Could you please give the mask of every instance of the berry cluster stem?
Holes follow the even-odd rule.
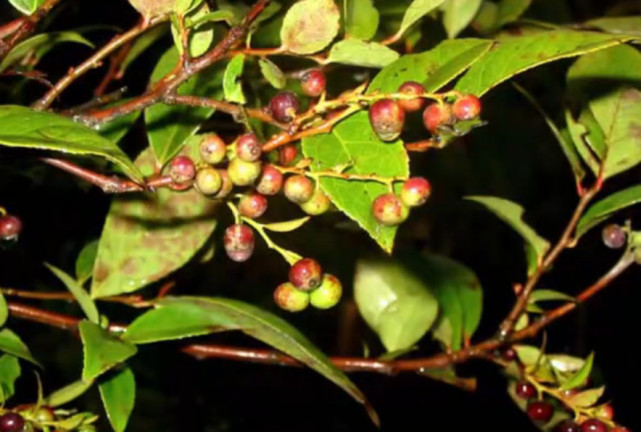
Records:
[[[392,188],[394,183],[406,181],[409,177],[405,176],[397,176],[389,177],[379,176],[375,174],[357,174],[347,173],[342,170],[336,170],[310,171],[302,168],[276,166],[274,167],[284,174],[293,174],[304,175],[317,181],[321,178],[337,178],[352,181],[367,181],[380,183]],[[347,165],[345,169],[350,168]]]

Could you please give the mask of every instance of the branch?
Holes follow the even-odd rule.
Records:
[[[33,33],[37,25],[61,0],[47,0],[38,10],[28,17],[22,17],[0,26],[0,54],[0,61],[21,41]]]

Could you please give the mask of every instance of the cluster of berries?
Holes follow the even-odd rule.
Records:
[[[17,240],[19,236],[22,231],[23,225],[21,219],[16,216],[8,214],[4,214],[0,211],[0,241],[13,241]]]
[[[6,412],[0,416],[0,432],[33,432],[37,430],[51,430],[51,423],[55,422],[57,419],[53,409],[47,406],[36,407],[30,408],[22,412],[24,416],[17,412]],[[82,425],[75,429],[76,432],[96,432],[94,425]]]
[[[290,269],[289,276],[289,281],[278,286],[274,293],[274,299],[277,305],[283,309],[292,312],[299,312],[307,308],[309,304],[319,309],[328,309],[334,306],[339,302],[342,295],[342,286],[338,278],[330,274],[324,274],[320,265],[316,260],[309,258],[303,258],[295,263]]]

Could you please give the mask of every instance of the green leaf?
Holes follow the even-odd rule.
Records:
[[[482,196],[468,196],[466,199],[480,203],[502,220],[512,227],[516,231],[526,240],[526,247],[531,248],[536,258],[536,263],[540,264],[545,254],[549,249],[550,245],[548,241],[541,237],[528,225],[522,219],[524,211],[521,206],[508,200],[496,197]],[[531,273],[534,269],[530,264],[529,272]]]
[[[189,27],[193,27],[207,22],[214,22],[225,21],[229,25],[233,25],[234,21],[234,14],[229,10],[224,10],[220,9],[206,14],[197,18],[194,17],[189,24]]]
[[[348,37],[361,40],[368,40],[375,36],[379,24],[380,14],[374,5],[372,0],[344,0],[344,10],[345,32]]]
[[[215,317],[217,316],[223,318],[222,325],[233,320],[235,327],[246,334],[259,340],[289,355],[322,375],[342,388],[356,400],[365,406],[373,421],[378,425],[378,418],[362,393],[349,379],[343,372],[333,365],[330,360],[297,330],[282,319],[252,305],[235,300],[218,298],[182,297],[171,297],[159,301],[160,306],[164,306],[181,304],[198,306]]]
[[[163,188],[154,192],[114,198],[101,237],[92,279],[91,295],[95,298],[116,295],[135,291],[166,276],[187,263],[208,240],[216,225],[216,209],[219,204],[206,198],[196,190],[176,192]],[[154,173],[155,162],[152,152],[148,149],[140,155],[136,162],[144,173]],[[197,139],[189,146],[184,148],[182,152],[197,161],[198,155]]]
[[[66,386],[55,391],[45,398],[45,404],[52,407],[56,407],[67,404],[84,394],[93,384],[93,380],[86,381],[82,380],[78,380]]]
[[[553,368],[558,371],[562,373],[568,373],[575,372],[582,368],[585,363],[585,360],[578,357],[571,356],[563,354],[548,354],[547,357],[548,357]]]
[[[56,277],[61,280],[77,301],[79,305],[89,320],[97,324],[100,322],[100,315],[94,302],[82,286],[75,280],[65,272],[49,264],[44,263],[46,267],[53,272]]]
[[[475,94],[480,96],[492,88],[518,74],[541,65],[564,58],[572,57],[596,51],[622,43],[629,39],[600,33],[565,30],[554,30],[521,37],[498,41],[494,49],[473,65],[470,69],[458,82],[455,89],[462,92]]]
[[[408,157],[401,141],[389,143],[382,142],[371,128],[367,113],[359,112],[338,124],[330,134],[321,134],[303,139],[302,144],[304,155],[313,160],[310,167],[312,171],[331,169],[335,167],[349,165],[345,172],[357,174],[376,174],[383,177],[401,176],[409,176]],[[381,226],[373,217],[371,211],[372,203],[378,196],[387,192],[387,187],[381,183],[348,181],[343,179],[329,178],[322,178],[319,184],[339,210],[358,223],[388,254],[392,249],[397,228]]]
[[[569,399],[569,403],[573,406],[584,408],[590,407],[596,404],[603,394],[605,390],[605,386],[593,389],[583,391],[573,396]]]
[[[145,110],[145,120],[147,125],[149,141],[159,165],[163,166],[177,154],[188,138],[196,133],[200,126],[215,110],[207,108],[159,104],[155,104]],[[190,79],[179,87],[178,93],[198,96],[219,97],[222,83],[222,68],[214,67],[200,73]],[[152,74],[151,83],[155,83],[170,73],[179,60],[178,50],[172,48],[162,56]]]
[[[587,358],[583,366],[569,379],[562,384],[560,388],[562,390],[567,390],[581,386],[585,384],[590,375],[593,366],[594,358],[594,353],[591,353]]]
[[[405,11],[399,31],[397,33],[398,36],[402,35],[406,30],[426,15],[433,11],[443,3],[443,0],[414,0]]]
[[[582,236],[588,231],[606,220],[618,211],[641,202],[641,185],[637,185],[617,192],[594,204],[586,211],[579,221],[576,231],[576,239]]]
[[[150,29],[135,39],[130,48],[123,62],[121,63],[120,68],[121,73],[123,73],[145,52],[160,39],[166,35],[169,29],[169,26],[164,24],[160,24]]]
[[[344,64],[364,67],[381,68],[386,66],[395,61],[399,58],[399,54],[395,51],[381,44],[373,42],[367,42],[356,39],[346,39],[333,45],[330,51],[327,61],[329,63],[340,63]]]
[[[91,129],[81,124],[73,122],[69,118],[48,112],[36,111],[22,106],[0,105],[0,145],[14,147],[56,151],[77,155],[90,155],[102,157],[117,164],[133,179],[140,182],[142,178],[141,174],[125,154],[114,144],[101,136]]]
[[[481,7],[482,0],[450,0],[443,5],[443,23],[449,38],[454,38],[470,24]]]
[[[575,298],[564,293],[552,290],[542,289],[533,290],[528,299],[529,303],[535,303],[545,301],[565,301],[574,302]]]
[[[281,30],[281,45],[286,50],[298,54],[311,54],[319,51],[328,46],[338,33],[340,14],[334,0],[303,0],[297,2],[290,8],[285,16]]]
[[[2,328],[8,319],[9,313],[8,307],[2,291],[0,289],[0,328]]]
[[[500,0],[498,4],[498,16],[497,27],[501,27],[506,24],[513,22],[520,18],[526,10],[530,7],[532,0]]]
[[[354,296],[361,315],[368,324],[379,336],[387,351],[395,351],[409,348],[421,339],[432,327],[436,320],[438,313],[438,302],[428,286],[414,273],[396,261],[389,259],[387,260],[361,260],[357,265],[354,283]]]
[[[115,432],[124,432],[135,403],[135,395],[136,385],[134,375],[130,368],[127,367],[108,377],[98,385],[102,401],[110,423]]]
[[[0,357],[0,405],[5,403],[15,392],[15,381],[21,376],[21,370],[18,359],[17,357],[6,354],[1,356]]]
[[[188,42],[189,52],[194,59],[206,53],[211,46],[214,39],[214,27],[212,22],[206,21],[196,25],[187,25],[187,23],[203,17],[209,14],[210,10],[208,3],[201,3],[197,9],[189,13],[185,20],[186,27],[190,27]],[[174,44],[179,53],[183,53],[183,42],[180,33],[179,26],[177,20],[172,20],[172,24],[171,28]]]
[[[259,58],[259,66],[262,74],[265,78],[274,88],[279,89],[283,89],[286,84],[286,78],[284,74],[281,69],[267,58]]]
[[[236,102],[244,105],[246,101],[242,88],[242,84],[239,80],[243,72],[244,66],[245,54],[240,53],[234,56],[232,60],[228,64],[223,77],[223,86],[225,99],[231,102]]]
[[[262,228],[275,232],[280,232],[282,233],[287,232],[291,232],[299,228],[309,221],[312,218],[308,216],[298,219],[289,221],[273,223],[264,224]]]
[[[584,23],[585,25],[599,29],[609,33],[625,35],[632,35],[637,37],[641,36],[641,16],[622,16],[618,17],[603,17],[591,20]]]
[[[9,0],[9,3],[22,13],[26,15],[29,15],[35,12],[46,0]]]
[[[494,42],[480,39],[457,39],[459,40],[444,41],[431,50],[424,53],[405,55],[379,72],[373,80],[368,89],[368,94],[375,91],[388,92],[395,92],[405,81],[414,81],[422,83],[428,91],[436,91],[452,80],[485,54]]]
[[[142,113],[140,111],[136,111],[124,116],[118,117],[108,122],[99,125],[96,130],[99,134],[112,142],[116,144],[125,136],[134,125]],[[106,107],[113,107],[132,99],[123,99],[116,103],[106,105]]]
[[[82,380],[87,382],[91,381],[113,367],[123,362],[135,354],[137,350],[136,346],[123,341],[111,334],[107,331],[96,324],[83,320],[78,325],[80,336],[83,342],[84,360],[83,365]]]
[[[33,357],[29,349],[19,337],[13,332],[7,328],[5,328],[0,330],[0,351],[14,356],[30,362],[41,367],[37,360]]]
[[[581,121],[591,124],[597,121],[587,122],[588,117],[592,116],[589,110],[583,110],[578,121],[574,119],[570,109],[566,107],[565,112],[565,118],[568,133],[578,153],[581,157],[586,165],[591,169],[593,173],[599,173],[601,164],[599,159],[602,155],[595,154],[596,144],[601,142],[604,147],[603,137],[603,133],[598,126],[589,130]]]
[[[91,278],[97,255],[99,242],[97,239],[86,244],[81,251],[76,261],[75,268],[76,279],[77,279],[79,285],[82,285]]]
[[[556,381],[552,366],[548,357],[537,347],[526,345],[514,345],[513,347],[516,352],[519,359],[526,367],[527,371],[535,376],[541,382],[555,383]]]

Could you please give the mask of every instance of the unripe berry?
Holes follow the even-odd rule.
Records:
[[[305,72],[301,78],[301,84],[302,90],[305,95],[309,97],[318,97],[325,91],[326,87],[326,77],[323,71],[319,69],[314,69],[309,71]]]
[[[0,416],[0,432],[21,432],[25,426],[25,422],[22,416],[17,413],[9,412]]]
[[[232,183],[238,186],[249,186],[257,179],[261,172],[261,162],[248,162],[238,158],[234,158],[230,163],[227,170]]]
[[[254,238],[254,234],[251,228],[243,224],[236,224],[228,227],[225,232],[223,241],[226,252],[229,258],[236,262],[243,262],[248,260],[253,253],[255,240]]]
[[[274,292],[274,302],[281,308],[290,312],[300,312],[308,307],[310,300],[310,295],[306,292],[301,291],[295,288],[291,283],[287,282],[278,286]]]
[[[319,309],[328,309],[334,307],[340,301],[342,294],[342,286],[338,278],[330,274],[324,274],[321,284],[317,289],[311,292],[310,299],[312,306]]]
[[[427,200],[431,193],[431,185],[425,178],[419,177],[414,177],[407,180],[402,187],[400,194],[401,199],[404,204],[410,207],[416,207],[424,204]]]
[[[515,387],[515,391],[518,396],[523,399],[530,399],[536,396],[537,392],[535,387],[531,384],[527,382],[518,382]]]
[[[581,432],[581,428],[580,427],[577,423],[572,420],[568,419],[567,419],[560,422],[554,427],[553,432]]]
[[[279,149],[279,164],[283,166],[290,166],[295,160],[298,154],[298,151],[295,145],[291,144],[283,147]]]
[[[331,206],[331,202],[329,198],[320,188],[321,187],[316,187],[312,196],[308,201],[300,205],[301,209],[309,215],[313,216],[317,216],[322,214],[328,211]]]
[[[168,172],[173,182],[179,185],[184,185],[189,183],[196,177],[196,168],[194,162],[187,156],[181,155],[174,158],[170,163]]]
[[[247,162],[254,162],[259,160],[262,154],[262,150],[261,145],[257,138],[255,134],[249,133],[240,136],[236,144],[236,153],[239,158]]]
[[[409,208],[403,203],[399,197],[392,193],[388,193],[377,197],[373,203],[372,208],[372,213],[377,222],[383,225],[390,226],[396,226],[406,220],[409,214]]]
[[[268,204],[266,196],[256,193],[247,193],[241,197],[238,208],[241,215],[252,219],[257,218],[263,215],[267,209]]]
[[[475,119],[480,115],[482,107],[480,99],[473,95],[469,94],[461,97],[456,100],[452,106],[452,110],[453,114],[457,119],[462,121]]]
[[[271,165],[264,165],[262,171],[260,178],[256,187],[256,190],[260,193],[264,195],[274,195],[278,193],[281,189],[283,185],[283,174],[277,169]]]
[[[304,258],[299,260],[290,268],[289,275],[289,280],[297,289],[308,292],[318,288],[323,278],[322,268],[316,260],[309,258]]]
[[[224,160],[227,152],[227,147],[224,141],[216,134],[212,134],[204,137],[199,144],[199,151],[201,159],[208,164],[218,164]]]
[[[581,432],[608,432],[608,428],[606,424],[597,419],[589,419],[580,424]]]
[[[33,414],[33,420],[38,423],[42,423],[51,422],[55,420],[55,414],[52,408],[46,406],[42,406]]]
[[[407,112],[415,112],[420,110],[424,107],[425,103],[425,99],[419,97],[412,99],[399,99],[398,102],[401,107]],[[408,81],[399,86],[398,92],[409,95],[419,95],[424,93],[425,91],[424,87],[420,83],[413,81]]]
[[[452,120],[452,107],[448,104],[444,104],[434,103],[427,106],[423,112],[423,121],[424,125],[429,132],[433,134],[437,134],[441,126],[451,124]]]
[[[383,99],[372,104],[369,110],[369,119],[372,127],[379,138],[383,141],[392,141],[397,139],[402,132],[405,120],[405,113],[397,101],[389,99]]]
[[[606,404],[601,406],[600,406],[595,414],[596,417],[608,420],[612,420],[614,417],[614,410],[611,404]]]
[[[221,189],[223,182],[220,172],[216,169],[211,167],[208,167],[199,169],[196,175],[196,186],[199,191],[203,194],[209,196],[217,194]]]
[[[624,230],[618,225],[614,224],[610,224],[603,229],[602,234],[602,239],[605,245],[610,248],[614,249],[618,249],[622,247],[626,244],[627,236]]]
[[[222,184],[220,190],[211,198],[217,199],[221,199],[225,198],[232,192],[233,188],[233,184],[226,170],[218,170],[221,177]]]
[[[302,204],[310,200],[314,193],[314,184],[312,180],[302,175],[295,175],[288,178],[287,179],[284,184],[284,195],[291,201],[298,204]]]
[[[553,414],[554,410],[551,404],[544,402],[540,401],[536,401],[531,403],[527,407],[527,414],[532,420],[537,422],[544,423],[548,422],[551,418]]]
[[[22,231],[23,226],[22,222],[18,217],[11,215],[0,216],[0,240],[11,241],[16,240],[19,236]]]
[[[293,93],[289,91],[283,91],[275,95],[270,102],[270,108],[273,116],[276,121],[284,123],[289,123],[294,119],[299,108],[299,104],[298,97]]]

